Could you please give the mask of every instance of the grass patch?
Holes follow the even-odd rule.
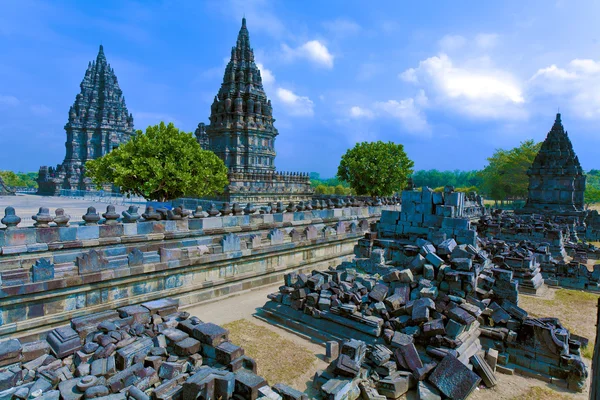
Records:
[[[596,333],[596,326],[597,304],[599,295],[597,294],[574,290],[559,289],[554,292],[554,297],[549,299],[531,296],[519,296],[519,306],[525,309],[531,317],[555,317],[559,318],[562,324],[571,332],[589,339],[589,346],[582,349],[582,355],[590,360],[592,358]]]
[[[562,394],[550,389],[543,387],[533,386],[526,392],[518,396],[513,397],[511,400],[545,400],[549,399],[558,400],[571,400],[574,398],[568,395]]]
[[[281,383],[293,386],[294,381],[316,365],[317,359],[311,351],[292,341],[281,336],[269,329],[246,320],[242,319],[223,325],[230,333],[230,340],[245,349],[245,354],[257,360],[258,374],[264,377],[270,384]]]

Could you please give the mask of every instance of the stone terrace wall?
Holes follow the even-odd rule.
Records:
[[[396,206],[360,207],[285,213],[135,222],[63,227],[31,228],[12,227],[0,230],[0,337],[29,334],[35,336],[36,332],[64,324],[74,317],[166,297],[176,298],[184,305],[279,281],[286,272],[322,269],[336,265],[351,256],[356,242],[369,228],[369,224],[380,217],[382,209],[396,210]]]

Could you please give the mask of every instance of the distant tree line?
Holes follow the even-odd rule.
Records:
[[[355,194],[355,193],[347,182],[342,181],[337,177],[325,179],[321,178],[319,173],[315,172],[311,172],[310,175],[311,187],[315,190],[315,194],[336,195],[351,195]]]
[[[28,173],[20,172],[14,173],[16,172],[5,170],[7,171],[0,171],[0,175],[5,184],[10,187],[15,188],[17,187],[22,188],[38,188],[37,182],[38,172],[26,172]]]

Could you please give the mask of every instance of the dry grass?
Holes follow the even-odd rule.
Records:
[[[541,387],[537,386],[533,386],[526,392],[518,396],[513,397],[511,400],[545,400],[549,399],[558,400],[571,400],[574,398],[571,396],[562,394],[548,388]]]
[[[246,320],[242,319],[224,325],[230,332],[230,340],[245,349],[245,353],[256,360],[258,368],[258,374],[264,377],[270,384],[283,383],[293,386],[295,381],[309,370],[313,368],[318,360],[313,353],[300,345],[282,337],[269,329]]]
[[[559,318],[562,324],[573,333],[585,337],[589,339],[589,347],[582,349],[582,356],[592,359],[593,351],[596,334],[596,326],[597,304],[599,295],[597,294],[574,290],[560,289],[554,290],[550,289],[548,292],[549,296],[540,297],[528,296],[519,296],[519,306],[523,308],[533,317],[555,317]]]

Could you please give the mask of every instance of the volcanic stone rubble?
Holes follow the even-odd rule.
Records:
[[[272,399],[306,399],[305,395],[296,390],[281,384],[269,387],[265,379],[256,374],[256,362],[244,354],[244,349],[230,342],[227,329],[211,323],[205,323],[185,312],[179,312],[177,302],[169,298],[72,319],[71,325],[52,330],[44,340],[22,343],[16,338],[0,343],[0,399],[55,399],[72,400],[96,398],[108,400],[129,399],[249,399],[265,398]]]
[[[600,250],[591,244],[579,242],[573,221],[555,216],[541,215],[517,215],[500,211],[481,218],[477,225],[478,232],[482,239],[481,244],[485,249],[499,257],[506,257],[505,260],[493,260],[501,263],[505,261],[515,273],[515,277],[520,281],[520,289],[534,293],[542,286],[534,284],[540,280],[531,274],[538,268],[545,282],[551,285],[570,288],[600,291],[600,265],[595,265],[593,271],[589,271],[586,265],[589,259],[599,259]],[[528,271],[513,264],[509,253],[516,253],[523,257],[531,259],[532,265],[527,267]],[[528,279],[532,284],[527,284]]]
[[[466,398],[480,382],[489,387],[496,385],[495,371],[518,372],[581,391],[588,374],[580,356],[581,341],[573,339],[556,319],[532,319],[518,305],[519,279],[534,288],[540,281],[539,267],[530,253],[495,242],[482,242],[470,228],[469,220],[455,221],[442,219],[437,229],[392,233],[389,227],[405,219],[402,213],[384,211],[375,231],[368,233],[355,248],[356,259],[325,271],[313,271],[311,275],[289,273],[285,278],[285,284],[262,309],[277,321],[278,316],[297,322],[296,326],[337,340],[356,339],[341,344],[341,354],[326,371],[316,374],[314,382],[326,399],[353,399],[357,393],[364,393],[365,398],[397,398],[414,387],[422,399],[445,397],[460,399]],[[427,202],[436,202],[427,194]]]

